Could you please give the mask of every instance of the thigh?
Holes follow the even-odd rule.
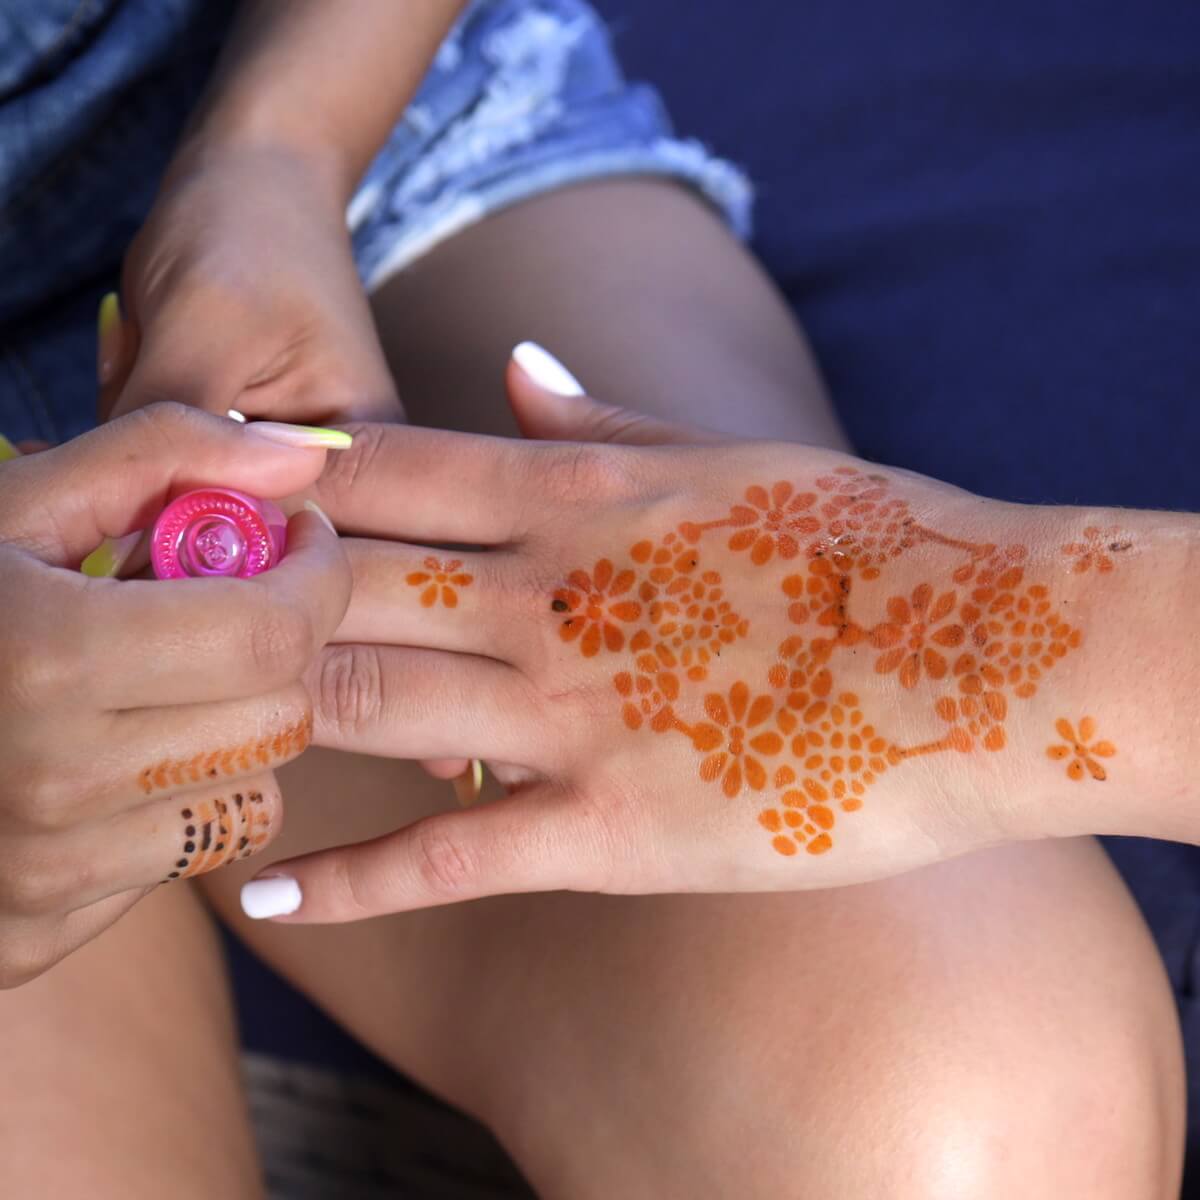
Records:
[[[87,1196],[90,1200],[139,1200],[165,1196],[250,1200],[263,1194],[239,1073],[236,1034],[223,964],[211,920],[190,888],[159,888],[101,936],[42,977],[0,996],[0,1157],[5,1195],[25,1197]]]
[[[236,911],[237,873],[207,882],[216,904],[247,941],[369,1045],[439,1093],[489,1122],[545,1196],[1109,1196],[1168,1196],[1176,1186],[1182,1134],[1181,1065],[1174,1013],[1161,968],[1138,914],[1101,851],[1084,841],[1007,848],[879,884],[820,894],[720,897],[518,896],[328,928],[249,924]],[[675,187],[629,181],[567,189],[483,222],[394,279],[376,299],[377,317],[406,401],[419,421],[505,431],[500,375],[511,344],[526,337],[546,343],[600,397],[750,435],[832,441],[840,437],[807,347],[771,287],[705,209]],[[371,836],[449,802],[449,792],[408,765],[315,753],[287,773],[289,825],[273,856]]]

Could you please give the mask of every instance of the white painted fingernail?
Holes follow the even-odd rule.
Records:
[[[310,512],[317,516],[330,531],[336,535],[337,531],[332,521],[324,511],[314,502],[307,499],[304,503],[305,510]]]
[[[247,420],[244,414],[237,410],[232,408],[227,411],[227,417],[239,423],[245,424]]]
[[[298,882],[291,876],[275,876],[251,881],[242,887],[240,895],[242,909],[246,915],[254,919],[263,919],[295,913],[302,903],[302,894]]]
[[[557,395],[566,396],[582,396],[585,390],[562,363],[541,346],[531,341],[525,341],[516,346],[512,353],[512,358],[538,386]]]

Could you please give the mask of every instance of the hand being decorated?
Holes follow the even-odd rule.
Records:
[[[295,920],[339,920],[506,891],[570,888],[616,892],[794,889],[869,880],[1008,839],[1143,826],[1147,815],[1127,798],[1172,787],[1174,766],[1135,744],[1162,647],[1140,648],[1141,696],[1115,684],[1110,665],[1125,649],[1144,590],[1143,562],[1165,519],[1125,513],[1101,527],[1089,513],[998,504],[905,472],[875,467],[832,452],[785,444],[615,445],[522,442],[375,426],[358,430],[355,450],[331,463],[316,492],[349,539],[356,588],[345,623],[310,675],[319,743],[405,758],[470,754],[486,760],[511,794],[490,806],[433,817],[379,840],[270,867],[272,894],[286,895]],[[528,432],[559,422],[632,430],[642,443],[685,436],[680,429],[638,422],[580,396],[554,398],[514,366],[509,376],[515,407]],[[487,547],[473,552],[433,549],[446,543]]]

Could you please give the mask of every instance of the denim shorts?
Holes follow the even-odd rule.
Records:
[[[147,213],[159,178],[228,28],[232,6],[223,0],[6,0],[0,12],[0,434],[61,441],[93,425],[95,398],[95,312],[101,295],[115,286],[124,249]],[[709,200],[740,236],[749,232],[751,190],[743,174],[697,142],[676,137],[654,89],[623,79],[602,20],[582,0],[473,0],[445,41],[416,96],[361,181],[346,214],[360,274],[369,291],[445,239],[496,210],[561,186],[618,175],[648,175],[678,180]]]

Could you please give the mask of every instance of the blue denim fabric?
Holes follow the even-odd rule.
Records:
[[[215,0],[4,0],[0,45],[0,433],[59,441],[91,427],[95,397],[94,319],[100,296],[115,286],[121,255],[151,205],[156,184],[228,27],[231,4]],[[360,272],[371,287],[459,229],[506,205],[562,185],[615,174],[650,173],[686,181],[711,200],[741,233],[749,228],[750,191],[742,175],[695,143],[674,139],[665,111],[652,88],[626,83],[612,55],[605,26],[581,0],[474,0],[449,36],[410,108],[365,175],[347,213]]]
[[[446,41],[403,119],[365,176],[348,214],[360,271],[369,289],[458,230],[503,207],[562,185],[619,174],[646,174],[671,177],[689,183],[714,204],[741,236],[749,233],[751,195],[745,176],[695,142],[676,139],[657,93],[649,86],[626,83],[612,54],[607,30],[590,6],[577,0],[475,0]]]

